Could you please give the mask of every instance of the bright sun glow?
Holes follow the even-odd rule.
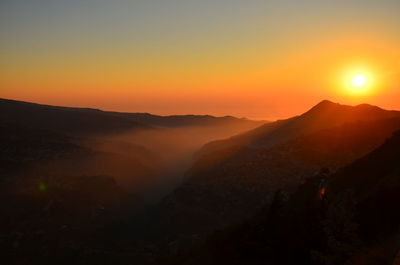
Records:
[[[354,68],[347,69],[347,71],[342,74],[342,85],[341,85],[344,89],[344,93],[355,96],[363,96],[370,95],[374,86],[374,76],[371,70],[364,67],[352,67]]]
[[[348,91],[352,94],[361,95],[365,95],[370,93],[371,89],[371,85],[369,81],[370,79],[370,74],[368,75],[365,73],[361,74],[354,74],[351,76],[349,81],[347,81],[349,84],[347,88]]]
[[[351,81],[353,85],[357,87],[361,87],[366,85],[368,80],[366,77],[366,76],[359,74],[361,75],[357,75],[353,77]]]

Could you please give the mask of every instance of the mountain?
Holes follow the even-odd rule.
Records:
[[[358,121],[370,121],[388,118],[399,117],[400,111],[388,111],[372,105],[364,104],[354,106],[343,105],[326,100],[324,100],[302,115],[283,120],[279,120],[275,122],[268,123],[248,132],[223,140],[211,142],[204,147],[200,154],[202,154],[229,148],[239,148],[247,146],[257,148],[267,148],[294,138],[299,136],[308,134],[320,130],[337,126],[346,123]]]
[[[51,106],[5,99],[0,99],[0,126],[3,130],[1,135],[4,154],[0,153],[0,162],[4,167],[1,169],[13,174],[33,165],[42,167],[52,164],[52,170],[67,172],[74,174],[79,170],[88,175],[111,175],[130,186],[134,186],[135,182],[141,178],[145,182],[157,181],[159,188],[154,188],[154,193],[166,192],[177,184],[184,169],[189,165],[193,153],[202,145],[211,140],[221,138],[253,128],[265,122],[259,122],[231,117],[198,116],[194,115],[158,116],[149,114],[108,112],[94,109]],[[83,152],[67,156],[68,150],[65,149],[71,144]],[[180,174],[174,180],[172,174]],[[67,165],[74,163],[74,167]]]
[[[400,232],[400,211],[397,209],[400,202],[400,131],[397,132],[381,146],[366,156],[345,167],[329,178],[326,189],[328,195],[336,196],[346,190],[351,190],[354,199],[358,204],[357,220],[360,224],[359,231],[363,234],[363,238],[369,241],[373,241],[381,239],[386,239]],[[400,241],[398,247],[400,249]]]
[[[400,111],[387,111],[375,106],[364,104],[353,107],[351,106],[342,105],[325,100],[318,104],[302,115],[285,120],[268,123],[248,132],[223,140],[215,141],[205,145],[198,153],[197,160],[188,175],[195,176],[204,172],[211,173],[214,167],[218,168],[222,165],[227,164],[234,160],[237,165],[245,156],[245,154],[252,154],[268,150],[277,145],[289,142],[291,140],[328,129],[342,126],[352,123],[364,123],[388,120],[396,121],[400,116]],[[396,127],[388,128],[390,134]],[[372,128],[365,128],[367,135]],[[379,133],[379,130],[373,130],[374,132]],[[328,138],[324,143],[329,143]],[[362,134],[362,129],[359,133]],[[340,134],[345,134],[345,131]]]
[[[400,130],[376,149],[331,175],[324,173],[311,177],[287,198],[281,191],[276,192],[273,201],[244,223],[214,233],[202,243],[193,246],[166,260],[164,264],[238,264],[278,264],[285,265],[310,264],[321,265],[325,264],[374,265],[392,265],[400,248],[400,214],[398,207],[400,200]]]
[[[0,245],[5,251],[0,256],[8,264],[111,264],[127,264],[133,261],[140,264],[164,264],[155,257],[165,253],[179,253],[171,264],[339,264],[351,257],[359,263],[367,256],[369,261],[380,260],[373,265],[384,264],[395,250],[399,220],[398,213],[398,133],[387,141],[394,131],[400,130],[400,113],[364,104],[353,107],[323,101],[304,114],[285,120],[265,124],[233,137],[207,144],[197,153],[196,160],[188,172],[186,181],[154,208],[145,203],[143,194],[168,192],[171,186],[180,184],[180,174],[190,162],[190,154],[208,139],[214,139],[257,126],[257,122],[229,117],[195,116],[188,115],[163,117],[147,114],[105,112],[91,109],[56,107],[0,99],[0,205],[5,217],[0,220]]]
[[[265,121],[254,121],[246,119],[241,119],[229,116],[223,117],[216,117],[208,115],[184,115],[160,116],[144,113],[124,113],[103,111],[96,109],[63,107],[37,104],[27,102],[4,99],[0,99],[0,122],[14,123],[22,126],[50,130],[82,136],[83,135],[97,135],[119,133],[131,130],[151,129],[156,127],[167,128],[174,128],[194,126],[195,127],[220,127],[232,130],[236,133],[248,130],[265,123]]]
[[[275,191],[281,189],[290,194],[299,185],[324,168],[335,171],[368,153],[380,145],[396,130],[400,129],[400,112],[388,111],[369,105],[361,105],[354,107],[323,101],[301,116],[264,125],[247,133],[206,145],[188,173],[186,182],[165,199],[161,207],[166,217],[164,223],[171,225],[167,230],[190,234],[210,231],[217,228],[223,228],[230,224],[239,223],[252,215],[270,201]]]
[[[75,108],[52,106],[4,99],[0,99],[0,122],[11,123],[26,127],[44,130],[49,130],[65,134],[80,135],[96,135],[118,133],[130,130],[149,129],[149,126],[133,121],[123,117],[119,117],[109,113],[93,109]]]
[[[148,204],[147,197],[155,197],[178,181],[169,176],[184,168],[181,161],[172,160],[182,154],[185,160],[190,160],[191,148],[197,148],[204,142],[254,127],[261,123],[230,117],[197,116],[193,115],[163,117],[148,114],[154,119],[137,121],[133,117],[141,114],[106,112],[93,109],[58,107],[10,100],[0,99],[0,190],[1,208],[5,217],[0,222],[0,246],[7,251],[0,253],[2,260],[9,264],[25,263],[38,264],[84,264],[86,259],[98,260],[97,264],[110,264],[101,258],[108,255],[124,260],[126,256],[148,258],[147,246],[136,246],[133,253],[125,241],[122,249],[113,246],[120,243],[122,233],[131,242],[138,244],[138,236],[127,229]]]
[[[155,115],[147,113],[114,113],[120,116],[127,117],[132,120],[140,123],[147,124],[152,126],[159,127],[173,128],[195,126],[195,127],[216,126],[232,126],[230,127],[242,126],[244,130],[248,130],[255,127],[266,123],[266,121],[255,121],[244,118],[238,118],[230,116],[218,117],[213,116],[209,115],[177,115],[163,116]]]

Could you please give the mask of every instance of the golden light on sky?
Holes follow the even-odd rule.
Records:
[[[1,0],[0,7],[0,97],[57,105],[100,108],[109,110],[163,114],[197,114],[230,115],[269,119],[289,117],[300,113],[323,99],[349,104],[368,103],[391,109],[400,109],[400,0],[343,0],[333,1],[307,0],[244,0],[169,0],[136,1],[76,0],[64,1],[42,0],[33,1],[13,0]]]

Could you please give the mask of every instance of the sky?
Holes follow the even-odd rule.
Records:
[[[400,109],[400,0],[148,0],[0,0],[0,97],[56,105],[100,108],[110,110],[162,114],[194,114],[231,115],[256,119],[278,119],[299,114],[324,99],[347,104],[369,103],[390,109]],[[369,83],[368,93],[353,93],[349,87],[351,76],[360,73],[367,76]]]

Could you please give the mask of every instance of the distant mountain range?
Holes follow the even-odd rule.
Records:
[[[260,121],[255,121],[227,116],[225,117],[217,117],[206,115],[186,115],[160,116],[144,113],[125,113],[101,111],[97,109],[64,107],[45,105],[5,99],[0,99],[0,122],[4,122],[16,124],[32,128],[52,130],[63,133],[67,133],[77,135],[84,135],[121,133],[130,130],[152,129],[160,127],[171,128],[191,126],[215,126],[248,129],[253,128],[266,122]]]
[[[250,124],[248,125],[252,126],[256,124],[260,125],[268,122],[265,121],[257,121],[251,120],[244,118],[238,118],[231,116],[216,117],[209,115],[177,115],[163,116],[155,115],[147,113],[114,113],[116,114],[144,124],[147,124],[153,126],[172,128],[191,126],[231,126],[237,123],[241,125]]]

